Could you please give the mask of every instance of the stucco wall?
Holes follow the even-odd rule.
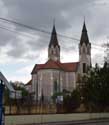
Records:
[[[46,99],[47,98],[48,98],[52,96],[54,92],[54,82],[56,81],[58,85],[58,89],[59,87],[61,92],[64,88],[65,89],[69,91],[72,91],[76,86],[76,76],[75,72],[65,72],[61,70],[55,69],[45,69],[43,70],[39,70],[38,73],[33,75],[32,78],[32,91],[35,92],[35,98],[36,100],[36,96],[38,92],[38,99],[40,99],[42,91],[43,89],[43,93]],[[38,86],[38,90],[37,88]]]
[[[59,84],[60,78],[59,79],[60,75],[60,70],[50,69],[43,69],[45,70],[40,70],[38,73],[38,77],[39,75],[38,80],[38,95],[40,98],[42,89],[43,91],[43,93],[45,97],[51,97],[53,94],[53,89],[55,79],[57,82],[57,84]]]

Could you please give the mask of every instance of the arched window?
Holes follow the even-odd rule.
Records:
[[[85,55],[86,51],[85,47],[83,47],[83,48],[83,52]]]
[[[57,80],[54,81],[53,89],[53,93],[57,93],[58,89],[58,87]]]
[[[83,63],[83,73],[86,73],[86,63]]]
[[[87,54],[91,55],[90,54],[90,47],[88,47],[87,50]]]

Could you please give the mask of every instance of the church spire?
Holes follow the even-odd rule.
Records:
[[[85,22],[85,19],[84,22],[82,32],[80,42],[81,46],[84,42],[86,45],[89,43],[88,33],[87,35],[87,30]]]
[[[54,23],[53,27],[51,37],[49,45],[49,47],[54,46],[54,48],[57,44],[59,47],[57,36],[55,25]]]
[[[51,37],[48,49],[48,59],[54,60],[55,61],[60,61],[60,47],[58,43],[57,35],[55,27],[55,25],[54,23],[51,35]]]
[[[91,66],[91,43],[89,42],[88,33],[87,35],[87,30],[85,22],[85,21],[84,19],[84,24],[83,25],[81,37],[79,47],[79,56],[80,68],[80,72],[83,74],[88,72],[88,71]]]
[[[84,22],[82,32],[87,32],[85,21],[84,19]]]

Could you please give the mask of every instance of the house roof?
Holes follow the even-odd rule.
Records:
[[[32,71],[32,75],[33,74],[37,73],[38,70],[45,69],[55,69],[62,70],[68,72],[73,72],[77,71],[78,66],[79,62],[66,63],[62,63],[58,61],[49,60],[44,64],[36,64],[33,69]]]
[[[27,82],[28,83],[24,85],[26,86],[31,85],[32,84],[32,80],[31,80]]]
[[[63,68],[64,66],[65,71],[69,71],[73,72],[77,71],[78,66],[79,62],[74,62],[70,63],[62,63]]]

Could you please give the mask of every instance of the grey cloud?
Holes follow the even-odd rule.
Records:
[[[8,32],[3,29],[0,29],[0,47],[3,47],[8,44],[13,37],[15,37],[15,36]]]
[[[24,56],[27,51],[27,47],[26,44],[22,43],[21,39],[17,37],[15,38],[14,38],[10,41],[10,45],[13,47],[9,50],[7,50],[7,55],[11,57],[16,58],[16,59]]]
[[[99,66],[103,65],[104,61],[104,55],[102,55],[98,53],[99,54],[95,54],[93,58],[92,57],[93,65],[95,65],[97,63],[101,65]]]
[[[56,19],[56,28],[58,33],[63,34],[67,34],[68,36],[69,29],[71,30],[72,28],[72,32],[70,32],[69,36],[78,36],[78,39],[80,39],[81,32],[83,23],[83,18],[85,15],[86,19],[86,24],[88,28],[90,41],[93,41],[99,37],[101,37],[107,34],[108,32],[108,20],[104,25],[104,19],[101,17],[106,17],[107,13],[107,10],[105,14],[105,8],[103,12],[102,13],[102,8],[95,2],[98,0],[2,0],[2,1],[7,9],[8,10],[8,14],[7,18],[14,20],[15,20],[24,24],[51,32],[54,18]],[[33,51],[37,53],[45,48],[47,48],[50,39],[50,35],[46,35],[42,33],[30,31],[29,30],[25,28],[21,28],[17,26],[16,25],[16,30],[19,31],[30,33],[35,34],[33,35],[39,36],[39,40],[32,39],[24,43],[29,47],[29,51]],[[28,55],[28,51],[27,48],[22,45],[22,40],[18,39],[14,42],[12,41],[20,35],[12,36],[7,33],[3,32],[1,34],[2,43],[1,41],[0,44],[5,44],[11,41],[11,45],[13,45],[13,49],[6,53],[10,56],[15,57],[21,58],[19,57],[24,57],[25,54]],[[62,47],[63,51],[72,50],[77,50],[78,45],[77,41],[73,41],[69,40],[69,39],[59,38],[60,44]],[[20,45],[16,47],[15,43],[16,45],[18,41]],[[64,43],[63,40],[63,39],[64,39]]]
[[[42,36],[43,35],[39,34],[38,33],[39,37],[37,40],[32,39],[27,42],[27,43],[31,50],[33,50],[38,51],[42,49],[47,48],[50,40],[50,34],[46,34]]]
[[[56,18],[56,24],[58,28],[58,29],[62,31],[64,28],[64,30],[70,28],[72,24],[75,20],[78,20],[79,16],[84,16],[85,12],[89,11],[88,10],[87,8],[89,7],[92,2],[93,4],[92,0],[79,0],[75,1],[67,0],[52,0],[54,1],[48,0],[39,0],[41,1],[33,0],[13,0],[4,0],[4,2],[6,6],[8,9],[9,15],[8,15],[9,17],[25,24],[30,25],[35,27],[35,26],[37,27],[46,29],[51,30],[51,27],[53,19]],[[63,14],[64,12],[67,16],[67,19]],[[88,12],[87,16],[89,14]]]
[[[25,51],[24,52],[22,48],[21,50],[20,46],[19,48],[15,48],[7,52],[7,55],[15,58],[19,58],[23,56],[23,54]]]

